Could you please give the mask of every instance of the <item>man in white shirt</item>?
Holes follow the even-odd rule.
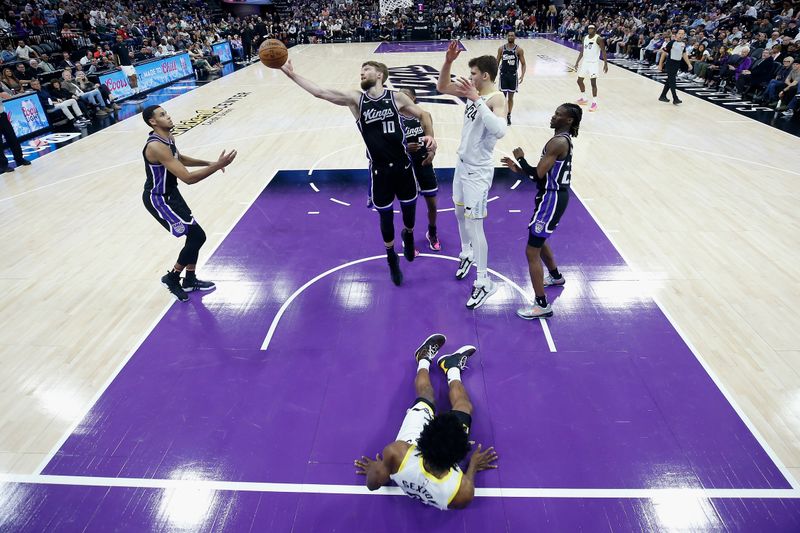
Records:
[[[19,59],[24,61],[28,61],[32,57],[38,59],[39,55],[29,46],[22,40],[20,40],[16,49],[16,54]]]

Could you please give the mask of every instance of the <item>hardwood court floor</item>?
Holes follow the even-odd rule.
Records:
[[[794,310],[800,302],[800,286],[793,277],[800,259],[800,218],[796,214],[800,160],[796,138],[692,97],[679,107],[657,102],[659,84],[614,66],[600,80],[600,112],[585,114],[575,151],[573,188],[640,278],[632,290],[645,290],[657,300],[770,447],[796,477],[800,476],[800,315]],[[0,473],[38,473],[40,464],[86,411],[98,393],[171,302],[158,279],[175,258],[179,243],[155,225],[140,203],[143,174],[141,151],[148,127],[134,117],[39,159],[34,165],[3,176],[0,191],[1,242],[0,289],[4,295],[0,317]],[[279,73],[257,64],[176,98],[165,105],[176,123],[204,115],[214,122],[195,126],[176,138],[180,151],[211,160],[224,148],[237,148],[240,156],[228,171],[182,191],[210,237],[200,257],[205,260],[278,169],[365,168],[363,144],[348,110],[312,98]],[[577,99],[574,74],[567,71],[578,53],[546,40],[522,41],[530,68],[515,103],[513,128],[498,144],[497,159],[519,145],[534,157],[549,137],[548,121],[557,104]],[[323,85],[356,89],[361,61],[374,58],[396,68],[415,64],[440,68],[444,53],[373,54],[376,44],[298,46],[289,52],[297,71]],[[460,105],[424,104],[433,116],[440,148],[435,166],[454,167],[463,111]],[[465,74],[469,57],[495,52],[500,41],[467,41],[453,73]],[[297,228],[297,246],[311,246],[319,237]]]

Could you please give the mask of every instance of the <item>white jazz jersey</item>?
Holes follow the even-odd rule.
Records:
[[[458,154],[462,161],[472,166],[494,166],[493,151],[498,139],[493,135],[489,133],[483,121],[478,117],[475,103],[468,101],[465,110],[461,139]],[[503,92],[497,91],[480,97],[485,103],[494,96]]]
[[[583,38],[583,57],[582,59],[583,63],[599,63],[601,53],[599,43],[598,45],[599,34],[595,34],[591,39],[588,35]]]
[[[418,500],[425,504],[433,506],[441,510],[447,510],[449,505],[459,490],[463,474],[458,466],[453,467],[444,478],[438,479],[424,469],[422,456],[417,451],[416,446],[412,445],[407,452],[397,472],[389,477],[410,497]]]

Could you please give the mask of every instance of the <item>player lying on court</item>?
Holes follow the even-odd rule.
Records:
[[[478,471],[497,468],[497,455],[492,446],[483,451],[480,444],[470,459],[465,473],[459,466],[470,450],[469,432],[472,420],[472,404],[461,380],[461,371],[466,370],[466,362],[477,350],[472,346],[463,346],[452,354],[439,356],[437,364],[447,376],[451,411],[435,415],[434,393],[429,374],[430,365],[446,341],[442,333],[429,336],[415,353],[418,368],[414,383],[416,399],[404,419],[396,440],[384,448],[383,455],[377,454],[375,460],[366,457],[356,460],[357,473],[366,476],[367,488],[375,490],[393,481],[410,497],[442,510],[465,508],[474,499],[475,475]]]
[[[418,118],[425,134],[418,139],[428,152],[422,164],[430,165],[436,151],[431,115],[422,109],[403,93],[388,90],[383,86],[389,79],[388,68],[382,63],[371,61],[363,62],[361,69],[361,90],[343,90],[324,88],[294,71],[291,61],[287,61],[280,69],[299,86],[314,96],[340,106],[347,106],[355,118],[365,143],[370,164],[370,200],[380,217],[380,228],[386,251],[392,282],[399,286],[403,278],[394,246],[395,235],[393,205],[395,197],[399,200],[404,227],[401,233],[405,258],[412,262],[415,257],[413,230],[415,224],[418,189],[411,159],[407,152],[401,115]]]
[[[582,115],[582,109],[577,104],[565,103],[558,107],[550,121],[550,128],[555,129],[555,134],[546,144],[536,167],[531,166],[525,159],[523,150],[519,148],[514,149],[513,154],[519,164],[507,157],[502,158],[502,163],[515,172],[529,176],[537,185],[534,212],[528,227],[528,239],[526,254],[531,280],[535,295],[534,305],[517,309],[517,315],[528,320],[552,316],[553,312],[544,290],[545,286],[560,286],[565,284],[565,278],[559,273],[553,253],[546,241],[553,233],[567,207],[570,187],[572,166],[572,137],[577,137]],[[550,272],[545,278],[542,266],[543,261]]]

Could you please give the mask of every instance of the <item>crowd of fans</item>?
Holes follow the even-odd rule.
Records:
[[[684,29],[687,36],[686,50],[693,63],[690,71],[687,66],[679,76],[685,81],[748,98],[782,112],[787,118],[793,116],[798,110],[797,85],[800,75],[800,35],[798,31],[798,15],[800,4],[783,1],[742,1],[728,0],[706,2],[682,0],[674,3],[645,2],[610,8],[593,2],[574,2],[562,11],[558,29],[559,36],[571,40],[581,39],[590,23],[596,24],[597,31],[605,38],[609,53],[637,62],[644,67],[657,65],[664,47],[679,29]]]
[[[285,3],[284,10],[241,18],[211,8],[205,0],[119,0],[115,2],[36,0],[5,0],[0,18],[0,38],[4,44],[0,53],[0,95],[4,99],[23,91],[36,90],[48,110],[59,110],[78,126],[90,116],[103,116],[118,107],[109,91],[97,82],[97,74],[127,64],[187,51],[198,74],[214,75],[220,70],[219,59],[213,53],[211,44],[228,39],[235,59],[249,61],[264,38],[278,38],[290,46],[298,43],[408,40],[414,27],[424,26],[433,39],[502,37],[510,30],[522,37],[539,33],[548,33],[579,42],[592,22],[606,41],[610,53],[645,64],[657,64],[662,48],[679,28],[687,30],[687,51],[693,60],[692,70],[682,73],[684,80],[747,96],[790,114],[797,109],[797,82],[800,75],[800,54],[798,50],[798,13],[800,5],[780,0],[763,0],[755,2],[684,0],[668,3],[651,0],[628,2],[574,0],[561,10],[546,2],[498,0],[435,0],[419,2],[381,15],[379,0],[302,0]]]

